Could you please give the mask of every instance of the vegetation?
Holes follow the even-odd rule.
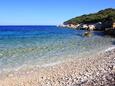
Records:
[[[72,24],[85,23],[93,23],[100,22],[105,23],[105,24],[109,22],[110,24],[110,22],[114,22],[115,20],[115,9],[111,8],[107,8],[109,9],[102,10],[96,13],[85,15],[81,15],[83,16],[76,17],[64,22],[64,24]]]

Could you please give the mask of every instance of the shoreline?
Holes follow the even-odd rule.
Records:
[[[23,65],[18,67],[18,68],[9,69],[5,69],[5,70],[0,72],[0,76],[3,72],[7,73],[20,71],[26,69],[24,70],[28,69],[39,68],[44,68],[53,66],[61,64],[66,63],[69,61],[69,62],[75,60],[82,58],[87,58],[88,56],[94,56],[96,54],[99,53],[104,53],[108,51],[110,51],[114,49],[115,49],[115,46],[110,46],[106,49],[103,49],[99,51],[100,52],[95,51],[96,52],[94,55],[94,53],[95,52],[91,52],[93,53],[92,55],[90,54],[92,53],[85,54],[87,55],[87,56],[80,54],[83,56],[77,56],[77,58],[74,56],[70,55],[67,59],[65,58],[64,57],[61,61],[57,61],[53,62],[40,65],[39,64],[37,65],[29,65],[29,66],[26,64]]]
[[[67,62],[52,65],[50,64],[46,65],[46,67],[38,68],[38,67],[33,69],[25,70],[20,71],[20,70],[13,73],[12,72],[7,75],[4,76],[4,74],[0,80],[0,86],[17,86],[15,85],[24,86],[78,86],[82,85],[85,86],[92,86],[91,83],[93,84],[97,84],[97,86],[100,86],[100,82],[104,84],[107,84],[108,81],[105,82],[102,78],[101,75],[106,76],[108,76],[109,73],[115,74],[115,48],[114,46],[109,48],[104,51],[98,53],[98,54],[85,58],[77,58]],[[93,80],[92,79],[97,81],[96,83],[91,81]],[[113,78],[115,78],[114,74],[112,79],[114,82]],[[104,81],[98,81],[102,79]],[[108,66],[109,64],[109,68],[108,70]],[[115,84],[112,82],[111,84]],[[100,78],[99,79],[99,80],[96,79]],[[112,85],[108,85],[110,86]],[[106,75],[103,75],[104,74]]]

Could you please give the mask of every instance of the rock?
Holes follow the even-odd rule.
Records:
[[[91,32],[85,32],[83,35],[83,36],[90,37],[92,35]]]

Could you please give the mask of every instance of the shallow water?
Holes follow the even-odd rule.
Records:
[[[0,71],[6,71],[14,69],[17,69],[26,65],[28,66],[35,65],[41,66],[42,65],[54,63],[58,62],[63,61],[66,59],[82,57],[88,55],[88,54],[92,54],[107,48],[110,46],[114,45],[114,43],[115,39],[111,37],[105,36],[103,32],[93,32],[93,36],[91,37],[84,37],[81,35],[85,32],[82,30],[74,30],[61,28],[54,26],[0,26]]]

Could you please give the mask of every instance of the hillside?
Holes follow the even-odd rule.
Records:
[[[93,13],[80,16],[73,18],[64,22],[65,26],[67,24],[72,24],[85,23],[96,23],[97,22],[108,23],[108,20],[110,22],[114,22],[115,20],[115,9],[113,8],[107,8],[109,9],[102,10],[96,13]]]

